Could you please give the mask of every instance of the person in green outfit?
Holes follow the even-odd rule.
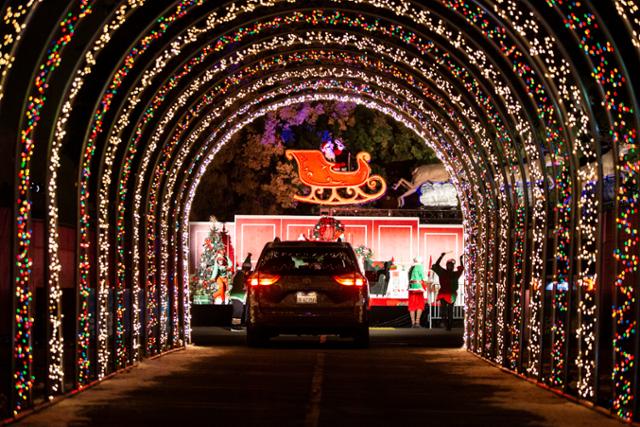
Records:
[[[409,270],[409,282],[408,291],[409,295],[408,302],[408,307],[413,328],[420,328],[420,319],[425,306],[424,291],[424,269],[420,257],[413,258],[413,263]]]
[[[238,269],[232,281],[230,292],[230,298],[232,306],[232,320],[231,331],[238,331],[242,330],[242,319],[247,292],[246,281],[249,275],[251,268],[251,263],[245,260],[241,269]],[[250,260],[251,253],[247,258]]]

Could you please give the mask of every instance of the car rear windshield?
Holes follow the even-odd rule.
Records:
[[[284,275],[335,275],[351,273],[357,271],[357,267],[353,253],[344,248],[272,248],[266,250],[263,254],[257,267],[260,272]]]

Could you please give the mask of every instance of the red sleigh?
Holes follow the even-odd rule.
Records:
[[[286,155],[289,160],[295,159],[298,166],[299,178],[303,183],[311,188],[309,195],[294,195],[294,199],[299,201],[327,205],[342,205],[369,202],[382,197],[386,190],[386,183],[383,178],[377,175],[370,176],[371,169],[368,163],[370,159],[369,153],[361,152],[357,154],[356,159],[358,168],[354,171],[345,172],[333,170],[334,164],[326,160],[322,152],[317,150],[287,150]]]

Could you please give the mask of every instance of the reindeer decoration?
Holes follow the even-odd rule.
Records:
[[[398,207],[403,207],[405,202],[405,198],[413,194],[427,181],[436,182],[444,182],[449,180],[450,176],[443,165],[438,163],[418,166],[412,172],[412,179],[410,183],[402,177],[393,187],[395,191],[401,186],[407,188],[407,191],[398,197]]]

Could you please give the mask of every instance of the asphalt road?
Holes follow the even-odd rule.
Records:
[[[492,367],[461,349],[461,330],[450,333],[420,329],[373,330],[371,349],[356,349],[348,342],[329,337],[287,337],[275,339],[269,348],[251,349],[244,346],[244,333],[217,328],[201,328],[194,331],[194,346],[147,361],[92,388],[24,419],[21,424],[33,426],[89,425],[94,426],[192,425],[241,426],[554,426],[619,426],[623,424]]]

